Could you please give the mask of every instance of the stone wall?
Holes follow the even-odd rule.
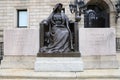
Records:
[[[0,25],[2,29],[5,28],[16,28],[17,26],[17,10],[20,9],[27,9],[28,11],[29,18],[28,19],[29,24],[28,25],[29,28],[39,28],[39,22],[42,20],[47,18],[52,11],[53,8],[55,4],[59,2],[63,3],[65,8],[66,8],[66,14],[70,16],[71,17],[68,7],[69,7],[68,4],[69,4],[69,0],[58,0],[60,1],[56,0],[1,0],[0,3],[0,17],[1,15],[0,20]]]
[[[61,4],[62,2],[65,8],[65,11],[69,18],[73,20],[74,20],[74,14],[71,14],[69,10],[69,5],[70,1],[72,1],[73,3],[74,0],[0,0],[0,35],[2,35],[3,35],[3,31],[1,31],[5,28],[17,28],[17,10],[20,9],[27,9],[28,11],[28,28],[39,28],[39,24],[42,20],[47,18],[52,11],[53,8],[55,4],[60,2]],[[117,2],[114,0],[102,0],[100,1],[105,1],[107,3],[110,8],[110,26],[114,28],[116,28],[116,33],[117,37],[120,37],[120,27],[119,29],[120,24],[120,20],[118,18],[118,22],[119,23],[115,24],[115,9],[114,4]],[[84,16],[82,16],[82,19],[80,23],[79,24],[80,27],[84,27],[84,19],[83,21]],[[85,0],[85,1],[87,4],[90,0]],[[0,41],[3,41],[1,40],[2,36],[1,36]],[[93,1],[95,0],[92,0]]]

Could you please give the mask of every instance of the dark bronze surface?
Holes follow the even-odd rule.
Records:
[[[40,25],[40,47],[39,52],[44,53],[63,53],[72,51],[76,50],[74,48],[73,39],[73,35],[71,29],[74,29],[73,32],[76,32],[74,31],[75,29],[71,27],[71,28],[70,30],[69,20],[67,16],[65,14],[61,3],[57,3],[59,4],[56,4],[53,10],[53,11],[47,19],[42,21]]]
[[[78,37],[79,39],[78,35],[79,31],[78,33],[78,23],[76,22],[74,22],[68,19],[68,18],[65,14],[65,10],[66,9],[62,8],[62,4],[60,3],[58,3],[53,9],[53,11],[47,19],[42,21],[40,24],[40,44],[39,42],[40,46],[39,51],[37,55],[39,57],[80,57],[79,48]]]
[[[45,53],[39,53],[38,52],[37,57],[80,57],[81,56],[79,52],[70,52],[66,53],[51,53],[53,54]]]

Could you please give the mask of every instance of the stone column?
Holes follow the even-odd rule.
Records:
[[[116,18],[115,13],[113,10],[111,13],[110,11],[110,19],[109,17],[110,21],[110,28],[116,28],[116,26],[117,26],[115,22],[115,16]]]

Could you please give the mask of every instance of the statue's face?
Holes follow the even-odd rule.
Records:
[[[62,10],[62,6],[60,4],[58,7],[58,10]]]

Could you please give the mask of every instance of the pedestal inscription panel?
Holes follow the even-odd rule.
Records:
[[[39,29],[28,29],[18,28],[20,29],[16,28],[18,29],[5,29],[4,32],[4,55],[36,55],[38,51],[39,47]]]
[[[111,28],[80,28],[79,31],[79,49],[82,55],[112,55],[116,53],[115,46],[115,29]]]

